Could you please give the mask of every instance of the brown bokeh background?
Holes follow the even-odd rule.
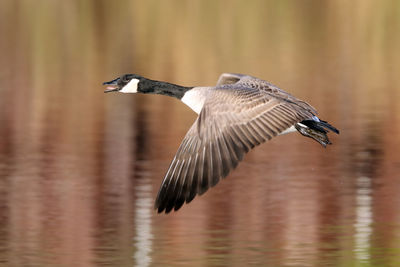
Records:
[[[400,2],[387,0],[285,1],[135,1],[79,0],[59,1],[1,0],[0,6],[0,262],[6,266],[188,266],[246,266],[250,265],[291,266],[398,266],[400,262],[400,69]],[[320,116],[342,130],[339,136],[331,135],[333,145],[324,149],[316,143],[297,134],[285,135],[254,149],[226,180],[176,213],[158,216],[153,209],[153,202],[165,171],[185,133],[195,119],[195,114],[180,102],[163,96],[103,94],[101,83],[124,73],[137,73],[150,78],[186,85],[213,85],[222,72],[246,73],[268,80],[316,107]]]

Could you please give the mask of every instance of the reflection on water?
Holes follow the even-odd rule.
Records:
[[[251,3],[215,1],[66,1],[61,4],[43,1],[0,1],[0,53],[3,63],[0,67],[0,260],[4,266],[243,266],[254,265],[287,266],[400,266],[400,182],[400,109],[398,103],[400,96],[400,58],[399,47],[400,5],[394,1],[255,1]],[[180,142],[195,118],[195,114],[176,100],[160,96],[103,94],[101,83],[123,73],[136,72],[148,77],[189,85],[214,84],[220,72],[245,72],[267,79],[309,102],[319,110],[319,114],[341,130],[340,136],[332,136],[333,145],[325,149],[297,134],[282,136],[252,151],[231,175],[207,193],[175,213],[158,215],[153,209],[153,202],[164,174]]]
[[[356,204],[357,205],[356,214],[356,220],[354,225],[356,233],[355,234],[355,250],[357,259],[361,262],[367,262],[370,258],[369,252],[370,246],[370,238],[372,230],[371,225],[373,221],[372,218],[371,206],[372,202],[371,191],[371,180],[367,177],[362,176],[357,178]]]
[[[134,242],[136,250],[134,257],[135,261],[138,266],[149,266],[151,262],[150,253],[151,253],[153,234],[152,236],[151,229],[152,223],[151,218],[153,207],[151,191],[151,185],[147,184],[143,185],[138,184],[136,187],[137,189],[137,195],[138,199],[136,200],[135,219],[136,232],[135,235]]]

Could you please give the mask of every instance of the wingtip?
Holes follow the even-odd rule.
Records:
[[[158,214],[163,213],[164,212],[164,208],[155,206],[155,209]]]
[[[177,211],[182,207],[185,202],[184,202],[169,206],[167,205],[159,205],[156,203],[154,207],[158,214],[163,213],[168,214],[172,212],[170,211]]]
[[[176,203],[173,205],[168,206],[168,204],[164,205],[160,205],[160,204],[156,202],[154,206],[154,208],[157,212],[158,214],[163,213],[168,214],[172,211],[177,211],[182,207],[185,202],[185,201],[177,203]]]
[[[154,210],[158,211],[156,212],[158,213],[162,213],[164,211],[164,207],[161,206],[159,202],[159,199],[157,198],[154,205]]]

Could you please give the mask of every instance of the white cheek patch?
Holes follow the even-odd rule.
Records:
[[[137,89],[139,81],[138,79],[132,79],[129,83],[124,86],[119,92],[126,93],[137,93]]]

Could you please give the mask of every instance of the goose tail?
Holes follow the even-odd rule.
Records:
[[[304,120],[299,123],[295,124],[295,127],[299,133],[305,136],[313,139],[325,147],[330,144],[332,144],[329,139],[327,135],[328,131],[336,132],[334,133],[339,134],[339,130],[325,121],[313,118],[312,120]]]

